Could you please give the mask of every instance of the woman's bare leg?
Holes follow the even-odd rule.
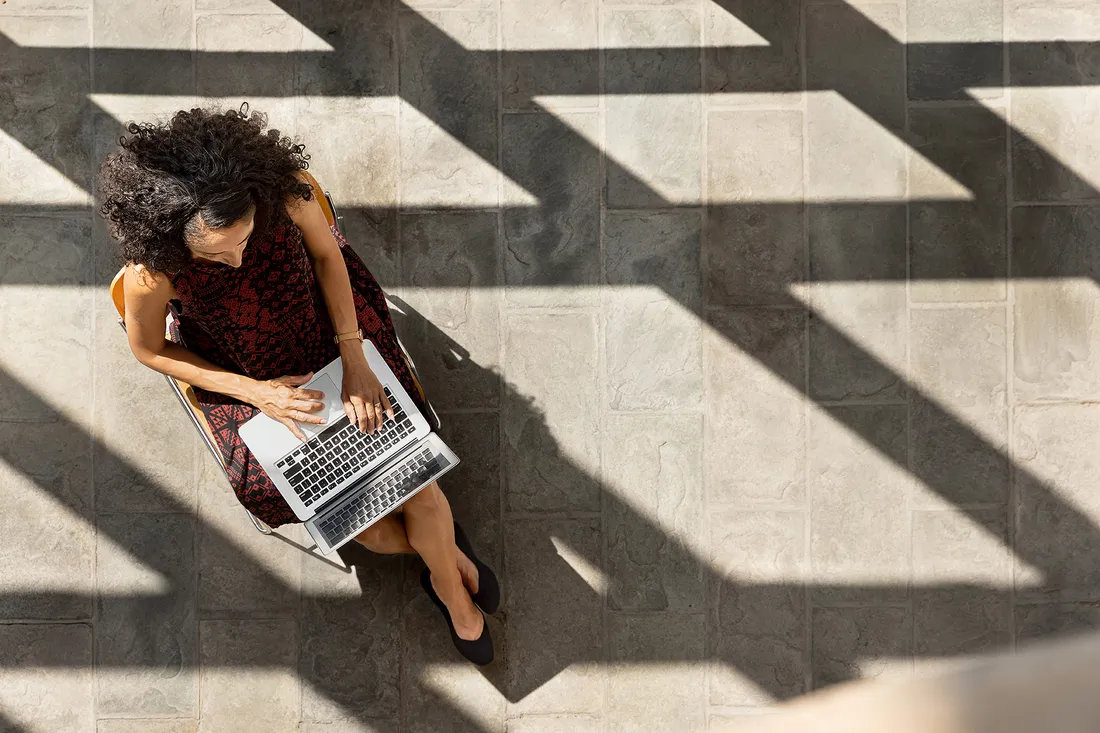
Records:
[[[396,510],[356,536],[355,540],[376,554],[415,554],[416,550],[409,544],[403,513]],[[478,592],[478,572],[476,567],[466,555],[456,548],[457,568],[462,578],[463,583],[472,595]]]
[[[432,586],[447,608],[459,637],[468,640],[478,639],[483,630],[484,618],[474,603],[458,568],[460,552],[455,545],[452,513],[448,503],[437,483],[433,483],[403,504],[408,542],[422,558],[431,572]]]
[[[412,554],[416,552],[409,543],[402,514],[398,512],[392,512],[356,536],[355,540],[376,554]]]

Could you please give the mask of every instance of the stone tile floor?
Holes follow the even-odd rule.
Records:
[[[679,0],[338,0],[8,0],[0,9],[0,489],[7,510],[0,519],[0,729],[30,733],[359,732],[703,731],[822,686],[864,676],[924,674],[958,658],[1100,624],[1100,495],[1095,490],[1100,430],[1100,137],[1097,132],[1099,5],[1078,0],[913,0],[893,2]],[[341,568],[252,529],[162,382],[129,357],[105,289],[118,264],[93,210],[92,173],[127,121],[152,119],[196,102],[232,106],[246,99],[304,142],[343,212],[342,228],[404,311],[396,315],[463,464],[444,484],[459,516],[506,581],[506,610],[493,625],[501,660],[483,673],[461,664],[416,581],[417,561],[345,552]]]

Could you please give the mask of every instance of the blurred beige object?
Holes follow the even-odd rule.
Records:
[[[741,718],[709,730],[724,733],[1094,733],[1100,729],[1100,633],[1028,646],[1018,654],[984,657],[963,668],[939,675],[909,680],[855,682],[803,697],[792,703],[776,707],[772,714]]]

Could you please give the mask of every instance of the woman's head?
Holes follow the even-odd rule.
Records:
[[[108,220],[111,233],[120,244],[124,260],[160,273],[175,274],[186,268],[194,258],[238,267],[248,238],[256,227],[265,226],[271,213],[293,196],[309,200],[313,192],[296,175],[308,166],[302,145],[297,145],[276,130],[267,130],[265,116],[243,105],[239,111],[215,112],[199,109],[178,112],[165,124],[130,124],[117,150],[105,158],[100,170],[101,214]]]

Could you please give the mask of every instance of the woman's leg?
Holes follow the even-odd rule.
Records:
[[[394,511],[356,536],[355,540],[376,554],[415,554],[416,551],[409,542],[402,511]],[[478,590],[478,572],[476,566],[462,551],[456,548],[457,567],[463,582],[470,594],[476,594]]]
[[[373,552],[379,554],[412,554],[416,552],[409,543],[401,512],[392,512],[356,536],[355,540]]]
[[[483,630],[484,618],[474,604],[458,567],[460,552],[455,545],[453,519],[449,505],[437,483],[433,483],[403,504],[408,542],[422,558],[431,572],[432,586],[449,611],[453,623],[460,638],[470,640],[478,639]],[[463,556],[466,563],[473,565]]]

